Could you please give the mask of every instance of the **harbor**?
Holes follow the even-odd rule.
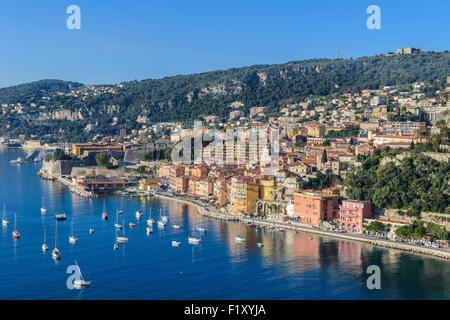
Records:
[[[40,299],[160,299],[249,298],[297,298],[314,299],[350,297],[356,299],[406,297],[410,298],[429,297],[427,287],[443,288],[433,292],[433,296],[448,298],[448,280],[428,271],[437,268],[444,274],[450,270],[447,261],[407,252],[379,247],[359,240],[346,239],[344,235],[331,236],[326,233],[320,234],[318,230],[282,232],[289,226],[275,226],[267,222],[251,221],[218,213],[210,206],[175,198],[167,193],[141,197],[111,196],[105,199],[79,197],[61,183],[40,179],[37,175],[40,166],[32,163],[12,167],[8,161],[19,158],[20,152],[5,151],[0,154],[0,165],[4,175],[0,187],[0,198],[5,204],[10,226],[0,230],[0,284],[4,290],[0,294],[1,298]],[[369,292],[365,286],[365,280],[358,281],[358,277],[369,264],[378,264],[386,273],[383,283],[389,288],[390,283],[395,283],[397,295],[391,295],[389,290],[377,293]],[[66,288],[67,268],[77,261],[87,282],[91,280],[92,286],[79,290],[70,290]],[[420,290],[413,294],[407,288],[407,278],[398,283],[398,270],[406,265],[414,270],[415,283]],[[54,248],[56,222],[58,227],[57,234],[57,245],[61,255],[58,261],[53,261],[51,252]],[[14,211],[17,215],[16,224],[22,238],[14,240],[11,236],[14,226]],[[164,228],[159,228],[156,222],[166,214],[170,219]],[[325,286],[318,274],[334,270]],[[118,221],[124,229],[115,231],[117,209],[124,211]],[[127,238],[128,242],[114,247],[116,234]],[[155,221],[151,233],[146,233],[147,221],[150,217]],[[41,252],[45,229],[48,248],[47,253]],[[55,214],[66,214],[66,220],[56,221]],[[291,286],[291,291],[277,290],[277,286]],[[188,242],[190,237],[202,240],[198,244]],[[109,220],[102,220],[102,211],[108,212]],[[207,280],[209,286],[204,290],[199,290]],[[140,210],[143,215],[139,220],[135,213]],[[72,235],[78,240],[73,244],[69,240]],[[42,206],[46,208],[45,215],[41,211]],[[342,285],[349,289],[341,292]],[[11,283],[10,278],[18,279]]]

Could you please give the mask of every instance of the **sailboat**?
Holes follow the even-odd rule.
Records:
[[[2,221],[2,225],[4,226],[8,226],[10,222],[9,221],[6,216],[6,205],[4,205],[3,212]]]
[[[79,239],[75,236],[74,235],[73,220],[72,218],[71,227],[71,235],[69,237],[69,243],[74,244],[76,244],[78,240]]]
[[[138,212],[137,210],[135,214],[136,216],[136,217],[138,220],[142,218],[144,214],[143,215],[142,211],[138,210]]]
[[[160,218],[157,223],[158,227],[163,228],[165,227],[169,220],[167,216],[161,216],[161,208],[160,210]]]
[[[164,214],[165,215],[161,216],[161,220],[165,222],[166,223],[170,222],[168,221],[170,220],[168,215]],[[164,210],[165,212],[165,209]]]
[[[78,265],[76,261],[75,262],[75,263],[78,268],[79,273],[80,277],[80,279],[78,279],[74,280],[73,284],[75,288],[80,289],[84,287],[87,287],[91,285],[91,281],[86,281],[83,276],[81,272],[81,270]]]
[[[46,243],[46,230],[44,227],[44,238],[42,246],[42,250],[45,254],[48,250],[48,245]]]
[[[57,226],[58,224],[56,222],[55,227],[55,246],[53,250],[52,251],[52,259],[56,261],[60,259],[61,257],[61,253],[59,249],[57,247]]]
[[[154,223],[154,221],[152,217],[151,209],[150,208],[149,218],[147,220],[147,224],[148,226],[152,226]]]
[[[106,202],[104,198],[103,203],[102,219],[104,221],[108,219],[108,214],[106,210]]]
[[[117,244],[118,243],[124,243],[128,242],[128,238],[126,237],[125,236],[125,228],[121,229],[123,230],[122,236],[120,236],[116,237]],[[124,224],[124,221],[123,222]]]
[[[40,209],[40,211],[42,215],[45,215],[47,211],[46,207],[44,205],[44,199],[42,196],[42,205]]]
[[[119,225],[118,218],[118,217],[120,213],[119,212],[121,211],[117,210],[116,217],[116,223],[114,225],[116,229],[122,229],[123,227],[120,223]]]
[[[14,231],[12,232],[12,236],[14,239],[18,239],[22,236],[21,235],[19,231],[17,231],[16,224],[16,214],[15,212],[14,225]]]

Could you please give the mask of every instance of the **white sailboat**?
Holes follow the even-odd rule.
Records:
[[[117,210],[116,217],[116,223],[114,225],[116,229],[122,229],[123,227],[123,225],[119,224],[118,219],[118,217],[120,213],[119,212],[121,211]]]
[[[46,230],[44,227],[44,238],[42,246],[42,250],[45,254],[48,250],[48,245],[46,243]]]
[[[116,242],[119,243],[126,243],[128,242],[128,238],[125,235],[125,228],[122,228],[122,236],[120,236],[116,237]],[[123,222],[124,224],[124,221]]]
[[[6,205],[4,205],[3,212],[2,221],[2,225],[4,226],[8,226],[10,222],[9,221],[6,216]]]
[[[103,222],[104,221],[108,219],[108,214],[106,208],[106,201],[104,198],[103,203],[102,218]]]
[[[58,224],[56,222],[55,227],[55,246],[53,250],[52,251],[52,259],[56,261],[60,259],[61,257],[61,253],[59,249],[57,247],[57,226]]]
[[[69,237],[69,243],[74,244],[76,244],[78,240],[78,238],[74,235],[73,220],[72,218],[71,227],[71,235]]]
[[[157,223],[158,227],[163,228],[166,226],[169,220],[170,219],[166,216],[162,216],[161,213],[161,208],[160,210],[160,218]]]
[[[81,272],[81,270],[76,261],[75,260],[76,265],[77,265],[80,277],[80,279],[78,279],[74,280],[73,284],[76,289],[79,289],[90,286],[91,285],[91,281],[86,281],[83,276]]]
[[[14,231],[12,232],[12,236],[14,239],[18,239],[22,236],[21,235],[19,231],[17,231],[16,214],[16,212],[14,215],[15,216],[14,221]]]
[[[44,215],[46,214],[47,210],[45,206],[44,205],[44,197],[42,197],[42,205],[40,209],[41,214]]]
[[[137,210],[135,214],[136,216],[136,217],[138,220],[142,218],[144,214],[143,215],[142,211],[138,210],[138,212]]]
[[[147,220],[147,224],[148,226],[152,226],[154,223],[154,221],[152,217],[152,212],[150,208],[149,218]]]

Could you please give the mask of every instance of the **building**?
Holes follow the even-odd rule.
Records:
[[[113,177],[106,177],[101,175],[97,175],[94,171],[92,173],[81,176],[74,179],[73,183],[80,187],[93,192],[97,194],[104,194],[125,189],[129,183],[127,180]]]
[[[408,136],[412,136],[417,134],[421,131],[426,129],[426,123],[424,122],[419,122],[406,121],[402,122],[386,122],[383,127],[383,133],[386,134],[394,134]]]
[[[236,214],[245,214],[249,215],[255,212],[255,206],[258,199],[259,193],[259,185],[254,182],[253,178],[249,177],[242,176],[238,176],[231,179],[231,183],[229,189],[229,205],[228,207],[230,212]]]
[[[294,215],[300,219],[301,223],[318,226],[324,221],[330,221],[336,218],[338,214],[339,204],[338,206],[339,196],[334,194],[330,194],[322,191],[305,190],[294,194]]]
[[[307,131],[307,135],[310,137],[317,138],[324,138],[325,136],[325,126],[321,124],[314,123],[312,124],[308,124],[306,127]]]
[[[343,200],[339,210],[339,228],[348,232],[363,233],[363,225],[364,219],[373,218],[373,212],[371,202],[363,201]]]
[[[260,180],[259,194],[259,198],[264,201],[268,201],[269,202],[273,200],[273,198],[275,190],[275,182],[273,178],[272,179],[268,178],[267,178]]]
[[[89,143],[73,143],[72,146],[72,154],[78,157],[82,155],[86,152],[108,152],[106,153],[115,152],[124,152],[124,150],[123,145],[119,144],[109,144]]]
[[[153,177],[149,177],[151,178],[146,178],[139,181],[139,190],[144,191],[158,191],[159,189],[159,184],[158,179],[157,179]]]
[[[406,48],[398,48],[396,51],[397,54],[400,55],[407,55],[419,53],[421,50],[416,48],[408,47]]]
[[[373,138],[374,145],[378,147],[385,145],[399,145],[403,144],[408,147],[411,143],[417,144],[426,142],[426,139],[418,136],[411,136],[389,135],[374,135]]]

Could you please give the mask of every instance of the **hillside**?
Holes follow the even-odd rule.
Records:
[[[130,129],[139,127],[137,119],[147,119],[149,123],[179,120],[194,120],[203,115],[218,115],[225,118],[232,109],[231,103],[238,101],[243,104],[242,110],[246,112],[253,106],[266,106],[271,113],[276,113],[286,102],[297,102],[311,95],[327,95],[364,89],[374,89],[384,85],[408,84],[417,81],[427,81],[439,87],[450,74],[450,52],[425,52],[413,55],[364,57],[355,59],[321,59],[301,61],[275,65],[260,65],[191,75],[170,77],[164,79],[136,81],[113,86],[84,86],[80,84],[55,80],[46,80],[8,88],[0,89],[0,104],[14,104],[21,103],[20,112],[4,107],[0,119],[2,134],[6,132],[16,135],[20,133],[42,135],[61,129],[66,133],[81,139],[88,135],[86,127],[102,133],[116,133],[120,127]]]

